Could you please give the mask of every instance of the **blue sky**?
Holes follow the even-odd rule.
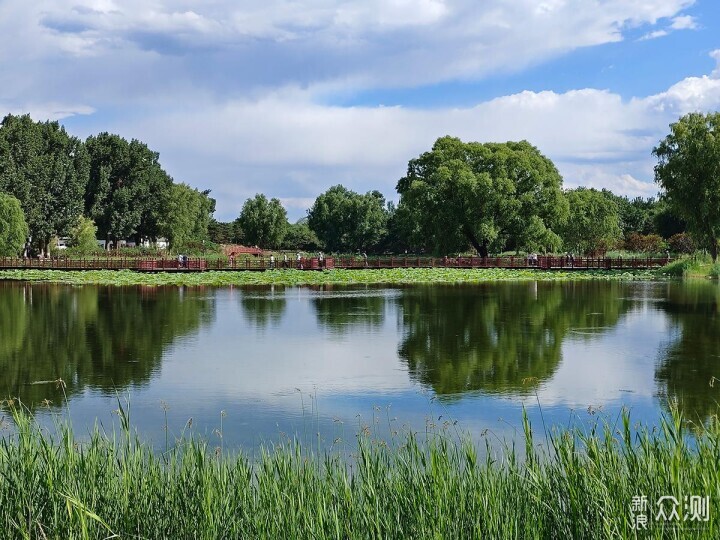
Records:
[[[274,0],[237,2],[229,0],[0,0],[0,111],[32,114],[35,119],[59,119],[71,133],[82,137],[105,130],[141,140],[160,153],[162,164],[175,179],[212,192],[218,201],[218,219],[234,219],[245,199],[260,191],[284,201],[292,220],[302,217],[316,195],[338,182],[361,192],[376,189],[395,199],[394,187],[410,159],[429,148],[437,137],[448,134],[479,141],[529,140],[555,161],[568,188],[584,184],[629,195],[654,196],[652,148],[667,131],[668,124],[687,112],[720,110],[720,2],[709,0],[363,0]]]

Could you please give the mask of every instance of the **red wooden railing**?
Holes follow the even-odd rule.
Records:
[[[31,269],[86,270],[100,269],[117,270],[195,272],[209,270],[236,270],[259,271],[273,269],[289,269],[316,270],[336,268],[340,269],[387,268],[482,268],[549,269],[638,269],[660,267],[673,260],[666,257],[628,258],[557,257],[539,256],[532,260],[525,257],[446,257],[442,258],[381,256],[383,257],[328,257],[321,260],[317,258],[306,258],[272,261],[268,258],[254,257],[250,258],[208,259],[191,257],[182,263],[174,258],[101,257],[93,258],[0,258],[0,269]]]

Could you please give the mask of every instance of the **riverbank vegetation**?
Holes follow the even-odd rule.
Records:
[[[571,253],[598,256],[612,250],[675,255],[706,249],[715,261],[720,233],[720,188],[717,182],[720,146],[713,134],[720,124],[720,113],[687,115],[671,126],[671,132],[653,151],[658,160],[656,180],[662,189],[661,198],[630,198],[591,188],[564,189],[563,179],[553,162],[527,141],[498,143],[465,142],[451,136],[439,137],[430,150],[408,161],[407,174],[397,182],[398,202],[389,201],[376,189],[362,195],[337,184],[318,196],[302,220],[290,225],[280,200],[260,193],[246,200],[234,222],[214,221],[215,203],[209,192],[175,182],[160,165],[159,154],[140,141],[105,132],[83,141],[68,134],[58,122],[35,122],[28,116],[6,116],[0,125],[0,193],[21,207],[22,213],[1,213],[0,256],[14,256],[21,252],[47,254],[55,238],[64,237],[75,254],[92,254],[98,250],[87,232],[92,231],[108,246],[116,247],[124,242],[155,248],[166,240],[174,253],[194,254],[219,252],[219,244],[257,245],[264,249],[309,251],[432,254],[439,256],[467,253],[483,256],[501,253]],[[27,243],[18,248],[17,231],[28,231]]]
[[[720,535],[715,510],[720,491],[720,429],[716,418],[690,432],[675,408],[656,427],[632,425],[628,412],[588,425],[570,426],[545,433],[523,416],[524,442],[493,440],[488,432],[483,450],[467,440],[451,421],[421,434],[401,431],[379,440],[370,429],[361,431],[350,445],[356,449],[351,456],[338,450],[311,450],[291,440],[266,448],[251,456],[194,436],[190,424],[178,440],[169,441],[165,448],[153,448],[134,435],[124,406],[119,407],[120,431],[112,434],[99,430],[80,438],[60,419],[54,428],[41,427],[28,412],[12,401],[5,407],[13,427],[0,439],[0,527],[10,536],[20,538],[355,538],[598,538],[671,537],[716,538]],[[646,530],[636,531],[640,514],[645,516]],[[695,503],[709,496],[710,506],[704,510]],[[658,518],[661,502],[666,519]]]

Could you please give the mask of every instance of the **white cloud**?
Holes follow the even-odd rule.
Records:
[[[641,41],[654,39],[666,36],[670,33],[666,30],[658,30],[647,33],[640,38],[638,39]]]
[[[671,32],[679,30],[694,30],[700,28],[695,17],[688,15],[680,15],[672,18],[669,25],[665,29],[661,29],[649,32],[645,34],[639,39],[640,41],[653,39],[669,35]]]
[[[105,129],[141,139],[160,152],[162,162],[178,180],[213,189],[221,218],[235,217],[244,199],[260,191],[285,201],[294,219],[322,189],[341,182],[359,191],[377,188],[390,197],[410,158],[429,148],[437,137],[448,133],[468,140],[499,141],[527,138],[557,163],[568,185],[587,184],[631,194],[653,194],[651,150],[677,115],[690,110],[707,110],[720,105],[720,72],[684,79],[660,94],[627,100],[609,90],[588,88],[565,91],[524,91],[457,108],[419,109],[404,107],[344,107],[323,104],[327,97],[349,89],[407,86],[482,77],[524,68],[575,49],[622,40],[629,29],[643,30],[669,20],[668,27],[654,32],[694,28],[698,23],[682,12],[692,0],[587,0],[581,4],[567,0],[489,0],[480,6],[476,0],[406,0],[354,2],[330,0],[244,2],[175,0],[36,0],[10,0],[0,3],[0,55],[5,67],[0,73],[6,111],[32,111],[37,118],[58,118],[101,111],[82,123],[82,136]]]
[[[674,30],[697,29],[698,25],[697,20],[693,16],[687,15],[681,15],[673,18],[671,23],[670,28]]]
[[[0,75],[0,82],[7,95],[19,95],[30,88],[35,97],[48,96],[54,91],[70,92],[80,84],[98,100],[94,106],[144,98],[186,86],[231,98],[268,87],[327,84],[373,87],[408,86],[458,79],[476,79],[502,72],[515,71],[576,49],[622,40],[626,29],[656,24],[659,20],[671,18],[680,26],[689,24],[689,18],[680,14],[693,0],[647,0],[639,3],[622,0],[585,0],[582,5],[566,0],[547,0],[539,4],[534,0],[488,0],[480,4],[475,0],[378,0],[349,2],[345,0],[271,0],[251,2],[172,0],[126,0],[122,2],[83,0],[7,0],[0,5],[0,57],[10,62],[23,77]],[[130,77],[143,82],[129,89],[125,82]]]

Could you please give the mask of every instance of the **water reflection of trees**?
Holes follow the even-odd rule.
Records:
[[[147,382],[159,366],[164,350],[178,338],[195,331],[203,324],[209,322],[214,313],[213,302],[204,291],[196,289],[70,287],[0,282],[0,398],[18,397],[31,407],[48,398],[56,405],[62,404],[63,390],[51,381],[61,379],[66,383],[65,393],[70,396],[87,388],[111,392]]]
[[[660,389],[660,394],[665,400],[675,398],[686,417],[694,421],[703,420],[717,414],[720,401],[720,383],[710,384],[713,377],[720,378],[720,288],[717,284],[704,282],[668,283],[660,305],[677,329],[677,338],[671,341],[669,345],[661,350],[661,355],[656,374]]]
[[[386,298],[383,291],[376,291],[371,288],[347,288],[334,291],[332,287],[323,287],[323,294],[312,297],[312,303],[319,325],[330,330],[336,334],[343,334],[348,331],[360,328],[367,330],[380,328],[384,322],[385,314]]]
[[[241,305],[244,318],[251,325],[259,329],[264,329],[270,325],[275,326],[279,325],[286,311],[286,293],[284,287],[272,286],[260,286],[258,287],[246,287],[242,289]]]
[[[549,378],[560,363],[562,342],[573,328],[584,330],[571,336],[585,341],[613,326],[635,301],[623,297],[617,283],[587,282],[564,283],[554,282],[533,282],[445,287],[438,286],[410,289],[399,300],[405,334],[398,353],[407,363],[411,376],[441,395],[453,395],[476,390],[503,393],[526,393],[532,391],[533,385]]]

